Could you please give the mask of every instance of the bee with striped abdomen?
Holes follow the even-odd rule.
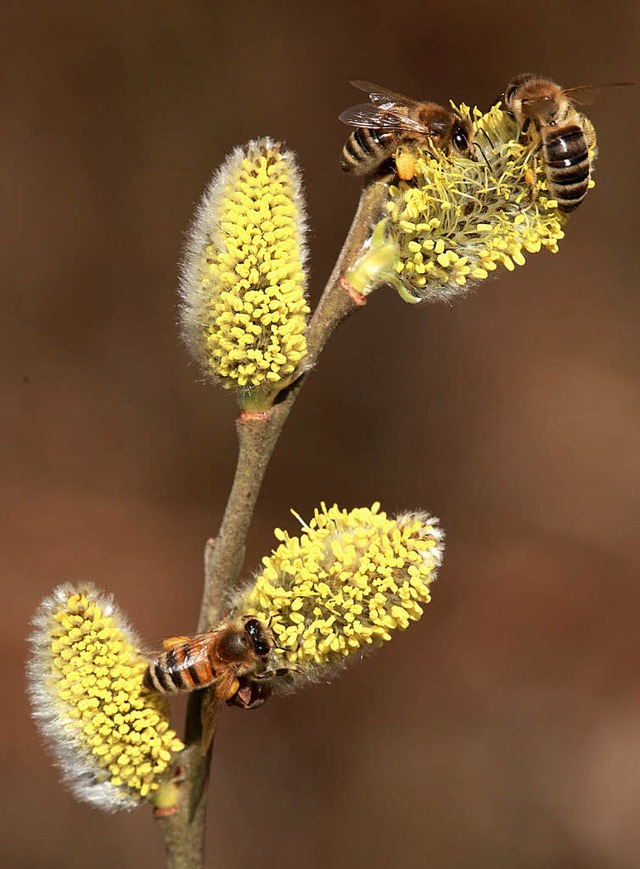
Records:
[[[203,751],[208,750],[212,740],[218,711],[224,702],[233,702],[246,708],[252,708],[264,700],[268,693],[263,690],[253,690],[253,683],[267,684],[270,679],[288,674],[288,668],[274,666],[273,654],[275,644],[271,630],[255,617],[247,616],[239,619],[228,619],[215,629],[193,636],[170,637],[163,642],[164,651],[151,660],[144,675],[144,683],[147,688],[166,694],[190,692],[210,686],[214,689],[209,703],[203,704]]]
[[[470,156],[473,142],[471,122],[461,117],[452,109],[430,102],[420,102],[377,85],[361,81],[352,81],[352,85],[368,94],[370,102],[354,106],[342,112],[339,117],[342,122],[356,128],[348,138],[342,150],[341,167],[343,171],[357,175],[371,175],[379,171],[402,145],[419,145],[426,150],[438,150],[447,153],[452,148],[464,156]],[[401,179],[410,180],[413,176],[413,162],[409,151],[397,159],[396,170]]]
[[[551,80],[531,73],[517,75],[507,86],[504,93],[504,101],[507,112],[513,116],[520,128],[521,133],[530,137],[539,137],[542,147],[547,184],[550,194],[558,203],[558,208],[565,213],[575,210],[585,198],[588,189],[591,172],[589,150],[595,141],[592,125],[573,105],[579,100],[578,94],[583,91],[587,94],[594,89],[590,86],[578,87],[565,90]]]

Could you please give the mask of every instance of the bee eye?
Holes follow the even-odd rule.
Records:
[[[469,150],[469,143],[467,135],[463,130],[459,129],[454,132],[453,137],[453,143],[457,150],[463,153]]]
[[[267,656],[270,652],[273,644],[265,633],[263,626],[259,620],[254,618],[248,618],[245,624],[245,630],[253,642],[253,646],[255,651],[258,656],[263,657]]]

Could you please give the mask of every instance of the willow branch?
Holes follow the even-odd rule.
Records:
[[[239,447],[236,472],[217,539],[207,542],[205,553],[205,581],[197,630],[205,630],[217,623],[225,612],[226,599],[237,586],[244,561],[247,535],[265,472],[285,422],[307,378],[331,334],[338,325],[366,302],[366,298],[353,290],[345,281],[344,274],[357,260],[377,221],[387,190],[383,182],[368,182],[363,190],[356,213],[342,249],[309,325],[307,336],[307,354],[296,379],[280,393],[269,410],[261,413],[241,414],[236,423]],[[175,814],[156,818],[164,840],[168,869],[202,869],[204,862],[204,842],[208,777],[211,752],[204,756],[200,749],[201,725],[200,710],[204,692],[197,692],[189,697],[185,740],[187,747],[180,757],[180,796]]]

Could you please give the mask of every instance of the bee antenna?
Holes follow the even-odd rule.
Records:
[[[482,156],[490,172],[492,171],[491,165],[489,163],[484,152],[480,146],[476,141],[474,146],[478,149]]]
[[[482,127],[480,131],[480,133],[481,131],[486,138],[493,149],[495,149],[495,146],[488,134]]]

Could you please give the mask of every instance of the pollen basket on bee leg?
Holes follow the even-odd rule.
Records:
[[[395,157],[396,168],[398,175],[401,180],[409,181],[415,176],[415,157],[410,153],[406,152],[402,152]]]

